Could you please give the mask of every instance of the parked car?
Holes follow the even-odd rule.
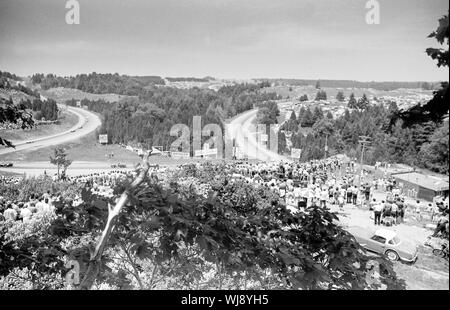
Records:
[[[13,163],[9,162],[8,163],[4,162],[2,163],[0,163],[0,167],[13,167]]]
[[[418,245],[401,239],[398,237],[396,232],[388,229],[381,228],[375,231],[365,228],[354,226],[356,227],[350,227],[348,230],[363,247],[368,250],[386,256],[389,260],[394,261],[400,260],[408,262],[415,262],[418,256]]]

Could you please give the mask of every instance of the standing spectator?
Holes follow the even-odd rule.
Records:
[[[383,217],[387,217],[391,216],[392,204],[391,205],[390,201],[386,201],[385,203],[383,200],[384,205],[383,212]]]
[[[355,205],[357,204],[358,190],[357,186],[355,185],[354,184],[352,192],[352,196],[353,204]]]
[[[353,189],[350,185],[347,190],[347,202],[348,204],[352,203]]]
[[[365,196],[365,200],[368,201],[369,201],[370,197],[370,186],[367,182],[365,186],[365,192],[364,190]]]
[[[335,204],[338,204],[339,192],[340,194],[339,190],[338,186],[337,188],[336,186],[334,193],[334,200]]]
[[[448,212],[447,214],[442,214],[439,219],[437,226],[432,236],[435,237],[437,237],[440,233],[444,233],[446,230],[447,229],[448,231],[449,216]]]
[[[394,224],[397,225],[398,209],[398,207],[396,203],[394,203],[396,202],[392,203],[391,208],[391,214],[394,220]]]
[[[384,201],[381,202],[383,203],[377,204],[374,207],[374,224],[376,225],[380,225],[381,221],[381,215],[384,207],[383,206]]]
[[[405,211],[405,207],[404,200],[402,199],[398,199],[396,205],[397,203],[398,209],[398,213],[397,220],[401,223],[403,223]]]

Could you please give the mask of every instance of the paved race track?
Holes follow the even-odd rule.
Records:
[[[79,119],[77,124],[68,130],[64,132],[53,135],[35,139],[28,141],[23,141],[15,143],[15,148],[8,148],[0,147],[0,162],[1,160],[1,155],[26,150],[33,150],[45,147],[57,145],[78,139],[92,132],[101,125],[101,121],[97,115],[84,109],[72,107],[67,107],[68,111],[78,116]]]

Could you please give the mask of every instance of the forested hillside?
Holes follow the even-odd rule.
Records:
[[[52,121],[58,119],[58,109],[56,101],[50,99],[45,101],[42,100],[38,91],[30,89],[22,84],[22,79],[14,74],[0,71],[0,89],[2,89],[8,97],[6,98],[0,98],[0,104],[7,105],[16,104],[22,108],[32,110],[34,112],[34,117],[37,121],[43,119]]]
[[[223,121],[247,110],[251,109],[259,103],[279,98],[275,93],[263,93],[258,91],[267,84],[240,84],[236,85],[223,87],[217,91],[195,88],[191,89],[163,88],[154,87],[150,89],[141,89],[138,98],[128,98],[116,103],[109,103],[102,100],[95,101],[83,100],[81,104],[98,113],[102,114],[103,122],[100,133],[107,133],[111,143],[142,143],[146,146],[159,145],[167,149],[176,138],[170,136],[170,130],[174,124],[185,124],[191,127],[194,115],[202,116],[202,126],[212,123],[217,124],[223,127]],[[76,100],[70,100],[67,104],[76,106]]]
[[[53,74],[34,74],[31,79],[33,84],[38,84],[45,90],[56,87],[75,88],[86,92],[98,94],[116,93],[122,95],[138,95],[144,87],[156,85],[164,85],[165,83],[161,77],[157,76],[146,76],[138,77],[115,74],[99,74],[94,72],[90,74],[80,74],[75,76],[65,77],[60,77]]]
[[[386,108],[382,105],[369,106],[363,110],[347,110],[343,116],[333,119],[330,114],[324,115],[317,109],[312,112],[308,109],[302,109],[298,116],[294,113],[288,121],[283,125],[282,129],[293,132],[292,141],[293,147],[302,149],[302,160],[319,159],[325,157],[325,140],[327,136],[328,149],[328,155],[343,153],[359,159],[361,153],[360,136],[369,136],[371,143],[369,148],[365,150],[364,161],[369,164],[373,164],[378,161],[383,162],[403,163],[418,167],[427,168],[436,172],[448,174],[448,152],[449,148],[448,139],[449,125],[448,118],[438,122],[429,121],[408,126],[400,119],[396,119],[397,109],[393,102],[390,107]],[[311,128],[305,136],[306,128]]]

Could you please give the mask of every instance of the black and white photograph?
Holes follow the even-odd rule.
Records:
[[[295,298],[302,291],[390,291],[394,290],[449,291],[449,0],[6,0],[0,0],[0,291],[132,291],[161,292],[151,297],[178,306],[226,307],[275,305],[274,293]]]

